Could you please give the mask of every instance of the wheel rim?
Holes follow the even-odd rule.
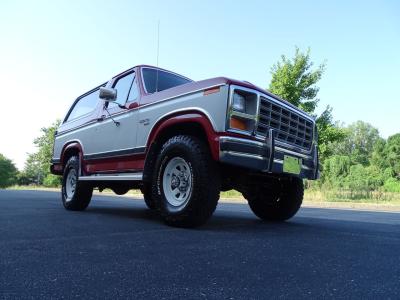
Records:
[[[76,188],[77,177],[77,173],[75,169],[71,168],[67,176],[65,184],[66,200],[66,202],[70,201],[74,195]]]
[[[191,195],[192,189],[192,173],[191,169],[188,164],[184,159],[179,157],[175,157],[169,161],[165,168],[163,176],[163,188],[165,197],[168,203],[173,206],[176,207],[184,206],[188,201]]]

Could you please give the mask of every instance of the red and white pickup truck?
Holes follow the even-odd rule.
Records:
[[[123,194],[134,188],[142,190],[147,207],[158,211],[168,225],[190,227],[201,225],[208,220],[216,208],[220,191],[235,189],[242,193],[257,216],[265,220],[285,220],[291,218],[300,208],[303,197],[303,178],[316,179],[318,175],[317,133],[314,119],[296,107],[265,90],[246,82],[221,77],[198,81],[193,81],[185,77],[163,69],[142,65],[128,70],[77,98],[56,133],[51,168],[51,172],[62,176],[62,202],[67,210],[83,210],[89,205],[94,187],[102,190],[108,187],[118,194]]]

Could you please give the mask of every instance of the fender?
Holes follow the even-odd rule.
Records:
[[[195,110],[189,110],[187,111],[183,111],[168,115],[159,120],[153,127],[151,131],[147,142],[146,149],[150,149],[150,147],[159,134],[164,130],[171,126],[178,124],[192,123],[196,123],[200,125],[203,129],[206,134],[209,147],[213,160],[219,160],[219,135],[215,132],[211,122],[207,116],[203,113],[199,111]]]
[[[85,162],[84,164],[83,157],[83,148],[80,142],[78,141],[70,141],[63,147],[60,158],[60,162],[63,166],[66,162],[65,159],[65,155],[68,151],[69,150],[75,149],[78,151],[79,155],[79,159],[81,163],[81,168],[83,169],[84,173],[86,173]]]

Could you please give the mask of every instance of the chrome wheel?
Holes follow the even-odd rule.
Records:
[[[184,206],[188,201],[191,195],[192,191],[192,172],[188,164],[184,159],[179,157],[175,157],[169,161],[165,168],[163,176],[163,188],[165,197],[168,203],[173,206],[176,207]]]
[[[77,173],[75,169],[71,168],[67,176],[65,184],[66,200],[67,202],[71,200],[73,197],[75,193],[76,187],[77,177]]]

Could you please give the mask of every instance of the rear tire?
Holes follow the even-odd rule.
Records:
[[[180,135],[171,138],[163,145],[155,165],[155,171],[153,175],[153,196],[160,213],[164,220],[168,225],[179,227],[194,227],[204,224],[211,216],[216,208],[219,197],[220,185],[220,177],[217,164],[211,157],[208,147],[200,140],[196,137],[184,135]]]
[[[61,194],[62,198],[62,202],[66,210],[81,211],[87,208],[91,200],[92,195],[93,191],[93,187],[85,183],[78,181],[79,174],[80,171],[79,158],[73,155],[68,161],[65,167],[62,182],[62,189]]]
[[[250,188],[243,192],[244,197],[248,200],[249,205],[254,214],[260,218],[260,219],[272,221],[284,221],[289,219],[297,213],[301,206],[304,193],[304,188],[302,179],[295,177],[285,180],[279,180],[272,187],[266,188],[260,187],[256,190],[251,191]]]

